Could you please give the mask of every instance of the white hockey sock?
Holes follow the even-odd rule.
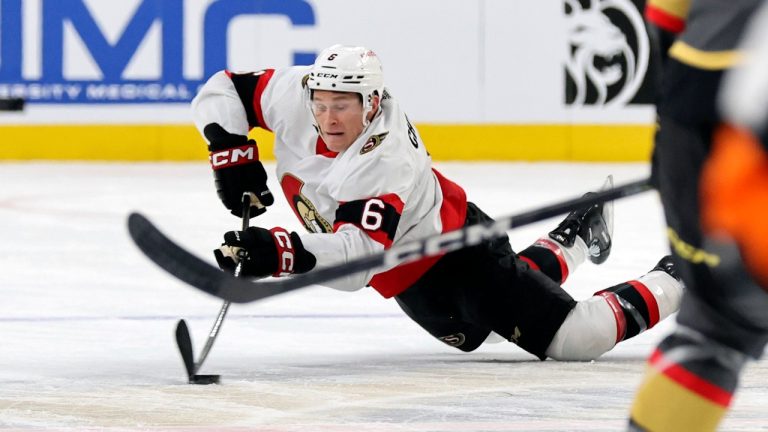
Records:
[[[619,342],[634,336],[650,328],[679,309],[683,288],[682,284],[664,271],[653,271],[638,278],[596,293],[593,297],[579,302],[569,314],[553,339],[546,353],[550,357],[560,360],[590,360],[598,357],[609,350]]]
[[[552,242],[558,246],[562,252],[562,255],[568,265],[569,274],[576,270],[577,267],[585,262],[588,253],[588,249],[586,244],[582,238],[577,236],[574,242],[574,245],[570,247],[563,245],[553,240]]]
[[[585,243],[581,238],[577,238],[573,246],[567,247],[556,241],[547,237],[542,237],[519,254],[519,258],[528,263],[531,268],[538,270],[542,272],[552,279],[561,284],[564,283],[567,278],[579,265],[585,261],[588,251]]]

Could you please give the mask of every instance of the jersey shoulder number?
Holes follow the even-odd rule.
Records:
[[[352,224],[367,233],[371,238],[380,243],[386,248],[390,248],[394,240],[404,205],[401,199],[395,194],[387,194],[381,196],[341,203],[337,209],[334,225],[335,232],[344,224]]]

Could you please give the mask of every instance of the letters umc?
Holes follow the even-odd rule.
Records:
[[[160,83],[181,83],[200,82],[217,71],[227,67],[227,27],[230,21],[241,15],[282,15],[287,17],[294,26],[309,26],[315,24],[315,15],[311,5],[305,0],[215,0],[208,7],[203,18],[203,76],[190,79],[183,76],[184,49],[184,0],[142,0],[117,41],[113,44],[107,41],[96,20],[85,4],[85,0],[41,0],[41,23],[42,75],[39,81],[26,80],[22,75],[23,53],[23,0],[0,0],[0,83],[59,83],[66,82],[63,76],[64,29],[66,22],[77,32],[96,63],[102,71],[103,79],[95,82],[107,84],[123,83],[122,74],[154,23],[161,22],[162,55]],[[314,53],[293,52],[294,64],[305,64],[313,60]]]

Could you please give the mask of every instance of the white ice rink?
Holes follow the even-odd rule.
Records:
[[[169,276],[141,255],[128,238],[124,220],[129,211],[140,210],[181,244],[210,261],[223,232],[239,227],[240,221],[226,212],[216,197],[209,167],[200,164],[0,164],[0,430],[113,431],[270,431],[616,431],[624,428],[627,409],[651,348],[670,327],[671,321],[621,345],[594,363],[539,361],[510,343],[486,345],[467,355],[436,341],[402,314],[393,300],[384,300],[372,289],[349,293],[314,287],[254,304],[233,306],[202,373],[222,374],[222,385],[188,386],[173,336],[176,320],[188,319],[197,355],[222,302],[197,292]],[[648,175],[648,166],[637,164],[437,164],[438,169],[464,186],[470,198],[492,216],[507,215],[578,195],[601,184],[606,174],[613,173],[618,184]],[[610,261],[600,267],[585,263],[565,286],[577,298],[647,272],[667,250],[657,194],[647,193],[616,203],[615,244]],[[751,364],[722,430],[735,431],[768,430],[768,362]],[[282,197],[256,224],[300,229]],[[513,246],[519,251],[557,224],[557,219],[510,232]]]

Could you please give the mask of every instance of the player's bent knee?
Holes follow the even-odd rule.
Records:
[[[546,352],[548,357],[558,360],[587,361],[595,359],[615,346],[616,342],[616,322],[613,313],[607,303],[601,298],[594,297],[578,302],[569,314],[555,335]]]

